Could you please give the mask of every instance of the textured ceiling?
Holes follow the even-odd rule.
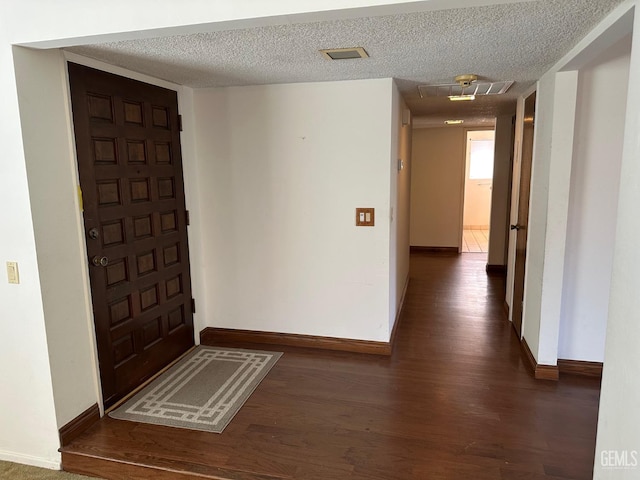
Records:
[[[624,0],[539,0],[529,2],[450,10],[311,23],[293,24],[71,47],[69,51],[180,84],[195,87],[231,86],[394,77],[415,116],[449,117],[490,116],[513,109],[514,98],[525,90],[568,51],[611,10]],[[475,73],[482,80],[516,80],[515,86],[504,96],[479,98],[474,102],[449,102],[446,98],[420,99],[416,85],[427,83],[451,83],[454,76],[463,73]],[[369,59],[331,61],[323,58],[318,49],[361,46],[371,55]]]

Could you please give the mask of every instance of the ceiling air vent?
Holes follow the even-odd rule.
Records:
[[[325,58],[331,60],[357,59],[364,58],[368,58],[369,56],[365,50],[361,47],[355,47],[353,48],[324,49],[320,51]]]
[[[483,96],[484,95],[498,95],[506,93],[511,86],[513,85],[514,81],[500,81],[498,82],[492,82],[472,83],[468,86],[463,86],[458,83],[451,84],[429,85],[418,85],[418,91],[421,98],[432,97],[447,97],[467,95]]]

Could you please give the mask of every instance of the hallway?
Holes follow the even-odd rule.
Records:
[[[280,480],[285,479],[432,480],[591,479],[600,380],[563,376],[560,382],[535,381],[526,366],[518,340],[503,314],[503,280],[484,274],[485,261],[474,254],[452,256],[420,253],[411,256],[411,279],[392,357],[387,357],[277,346],[234,345],[286,352],[222,435],[146,425],[105,418],[63,451],[63,463],[67,470],[113,478],[187,479],[192,473],[201,478]]]

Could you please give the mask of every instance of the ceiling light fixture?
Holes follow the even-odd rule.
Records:
[[[464,123],[464,120],[446,120],[444,123],[448,125],[459,125]]]
[[[491,96],[500,95],[506,93],[515,82],[513,81],[504,81],[486,82],[478,83],[476,74],[465,74],[454,77],[455,83],[427,85],[419,85],[417,87],[420,98],[443,97],[447,97],[454,101],[472,101],[479,96]]]
[[[455,82],[459,84],[463,89],[471,86],[473,82],[476,82],[478,78],[477,75],[473,74],[463,74],[455,77]]]
[[[473,101],[476,99],[476,95],[471,95],[464,94],[460,95],[453,95],[448,97],[450,101]]]
[[[471,74],[463,74],[455,77],[455,80],[459,85],[461,89],[461,94],[457,95],[451,95],[448,97],[450,101],[474,101],[476,97],[474,93],[476,89],[473,89],[473,93],[469,94],[465,94],[465,89],[471,87],[473,83],[477,81],[477,75]]]

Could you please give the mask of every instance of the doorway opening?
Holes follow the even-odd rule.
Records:
[[[466,153],[463,212],[463,224],[461,246],[461,253],[469,253],[488,254],[494,162],[495,138],[495,130],[474,130],[466,132]]]

